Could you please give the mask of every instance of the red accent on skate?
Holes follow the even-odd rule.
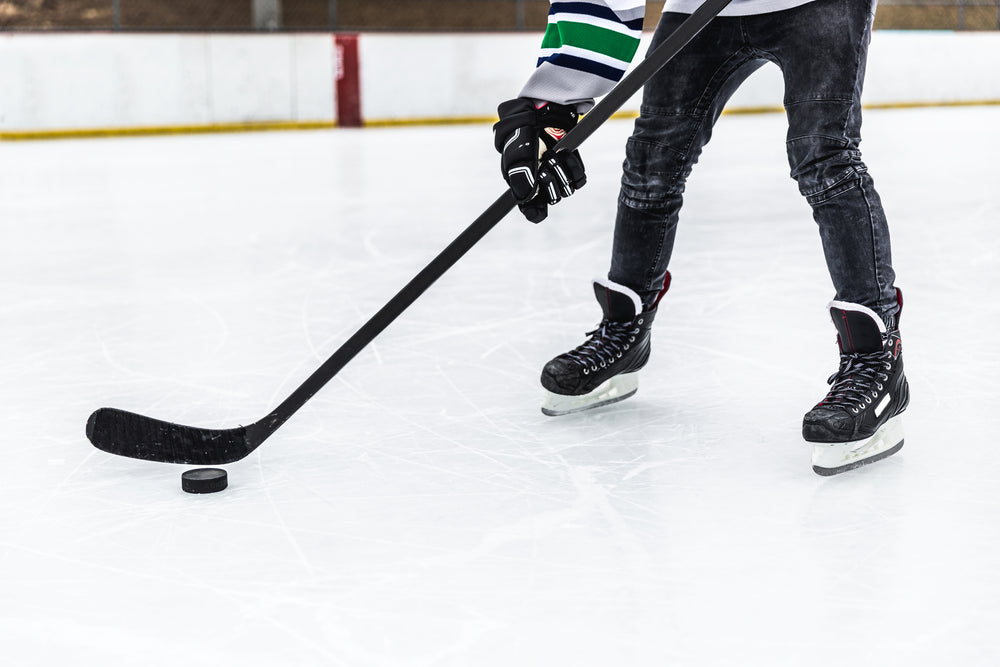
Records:
[[[844,323],[845,331],[848,337],[848,344],[852,352],[856,352],[852,334],[850,328],[849,320],[845,311],[842,315],[842,318]]]
[[[670,286],[671,281],[672,277],[669,271],[666,271],[663,285],[656,298],[653,303],[653,307],[655,308],[663,297],[667,292]]]

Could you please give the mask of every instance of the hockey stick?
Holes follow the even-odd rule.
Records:
[[[95,447],[112,454],[150,461],[201,465],[226,464],[240,460],[255,450],[324,386],[352,359],[509,213],[517,205],[508,189],[449,245],[409,282],[304,382],[270,413],[253,424],[229,429],[209,429],[180,425],[113,408],[100,408],[87,419],[86,434]],[[606,121],[663,66],[707,25],[732,0],[706,0],[703,4],[611,90],[556,146],[555,150],[575,150]]]

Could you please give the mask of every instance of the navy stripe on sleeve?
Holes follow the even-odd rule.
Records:
[[[609,80],[616,82],[620,80],[624,74],[625,70],[599,63],[583,58],[565,54],[557,53],[545,58],[539,58],[537,65],[540,66],[545,62],[558,66],[563,67],[596,75]]]
[[[586,15],[608,20],[621,24],[633,30],[642,30],[644,18],[640,17],[636,19],[626,21],[621,19],[613,10],[606,6],[593,4],[582,2],[553,2],[550,7],[550,14],[559,13],[572,13]]]

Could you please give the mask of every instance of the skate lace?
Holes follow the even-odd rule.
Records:
[[[886,373],[892,369],[891,355],[887,350],[868,353],[841,354],[840,367],[827,381],[831,386],[829,393],[819,405],[843,407],[856,414],[872,403],[884,388],[883,382],[887,381],[890,376]]]
[[[587,332],[588,340],[565,355],[570,360],[584,367],[584,374],[595,372],[600,368],[605,368],[613,364],[628,351],[640,332],[640,328],[632,322],[617,322],[606,319],[600,323],[597,329]],[[642,324],[643,320],[639,318],[638,324]]]

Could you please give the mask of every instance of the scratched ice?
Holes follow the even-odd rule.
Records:
[[[88,413],[108,405],[197,426],[229,427],[261,418],[501,193],[488,126],[16,143],[0,146],[0,400],[0,640],[4,665],[306,665],[483,667],[649,665],[992,665],[1000,651],[1000,457],[996,455],[998,286],[1000,107],[868,112],[864,151],[891,218],[897,273],[907,301],[902,323],[912,395],[902,453],[872,467],[826,480],[813,474],[799,432],[801,414],[822,395],[836,362],[834,334],[823,307],[832,295],[811,213],[787,175],[782,115],[725,116],[690,184],[672,269],[675,282],[654,330],[654,355],[635,398],[608,409],[553,420],[539,413],[538,370],[549,357],[577,343],[598,318],[588,281],[605,270],[627,121],[609,123],[583,148],[590,184],[539,226],[508,218],[252,456],[229,467],[231,488],[203,498],[180,492],[181,467],[116,458],[93,449],[83,435]]]

